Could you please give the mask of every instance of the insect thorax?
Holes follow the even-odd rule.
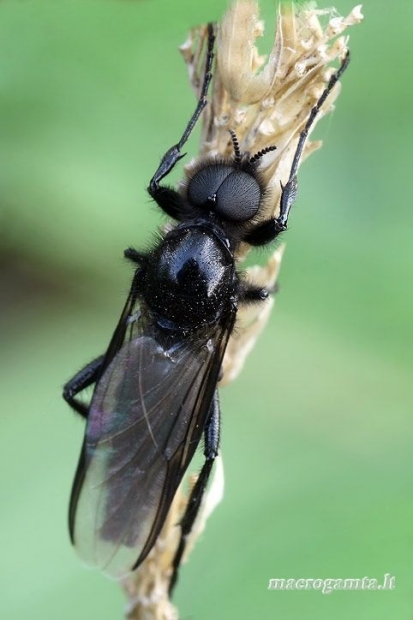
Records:
[[[216,322],[226,310],[233,297],[235,273],[234,260],[222,240],[211,230],[204,226],[191,226],[189,227],[179,227],[169,233],[152,253],[149,260],[143,297],[150,310],[160,322],[165,321],[181,327],[193,328]]]

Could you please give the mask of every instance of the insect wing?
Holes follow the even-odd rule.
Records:
[[[71,498],[70,523],[72,539],[79,553],[87,564],[96,566],[114,578],[122,577],[143,560],[152,547],[162,527],[172,500],[200,440],[208,417],[224,352],[235,319],[232,315],[225,327],[210,328],[207,338],[180,342],[168,347],[162,346],[156,335],[135,337],[124,344],[108,366],[97,386],[90,407],[84,444]]]

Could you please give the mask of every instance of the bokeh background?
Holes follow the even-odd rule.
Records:
[[[275,311],[269,326],[248,361],[241,379],[222,392],[226,495],[182,574],[175,598],[183,618],[203,619],[404,619],[413,618],[412,319],[413,296],[412,127],[412,71],[413,4],[408,0],[365,0],[365,23],[351,29],[352,60],[335,113],[316,127],[326,146],[307,161],[300,172],[300,196],[291,219]],[[227,0],[149,0],[141,1],[39,0],[12,2],[0,2],[0,302],[1,306],[0,443],[0,619],[79,620],[122,618],[124,599],[117,585],[81,566],[70,545],[65,527],[68,498],[84,426],[61,400],[63,382],[107,345],[128,289],[132,270],[121,258],[126,246],[145,247],[162,219],[144,192],[164,150],[175,142],[193,109],[194,99],[178,49],[190,26],[221,17]],[[397,576],[394,592],[275,592],[266,590],[271,577],[374,577],[381,580],[385,572]],[[269,49],[275,16],[273,0],[262,0],[262,15],[267,21],[267,36],[260,49]],[[353,7],[352,0],[334,0],[342,15]],[[189,144],[189,153],[196,153],[197,136]]]

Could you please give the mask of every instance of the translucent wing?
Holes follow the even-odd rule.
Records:
[[[209,414],[225,348],[234,323],[235,313],[231,313],[224,325],[211,327],[202,337],[166,341],[163,333],[154,329],[147,332],[151,335],[136,335],[124,343],[107,366],[95,389],[89,412],[84,443],[72,493],[69,519],[72,539],[84,562],[98,567],[112,577],[118,578],[124,575],[144,559],[152,547],[164,522],[172,500],[200,440]]]

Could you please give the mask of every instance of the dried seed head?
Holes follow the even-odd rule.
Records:
[[[259,20],[258,4],[251,0],[240,0],[233,4],[217,28],[216,62],[213,87],[203,119],[201,154],[230,156],[234,151],[228,130],[235,131],[242,152],[256,153],[273,146],[278,147],[260,160],[260,173],[272,191],[267,216],[276,214],[280,203],[280,181],[286,183],[299,136],[312,108],[324,89],[333,71],[329,63],[343,58],[347,49],[348,36],[339,36],[349,26],[359,23],[362,18],[360,6],[355,7],[347,17],[339,17],[334,9],[316,10],[312,3],[300,7],[284,3],[279,6],[277,24],[273,47],[267,58],[260,56],[255,44],[257,38],[263,34],[263,22]],[[181,51],[187,64],[192,85],[198,94],[202,78],[202,49],[207,35],[205,26],[192,30]],[[333,109],[333,103],[339,93],[338,84],[328,98],[316,122]],[[321,142],[307,142],[302,159],[321,146]],[[319,19],[325,16],[329,18],[327,26],[323,28]],[[193,166],[192,161],[186,168],[189,174]]]

